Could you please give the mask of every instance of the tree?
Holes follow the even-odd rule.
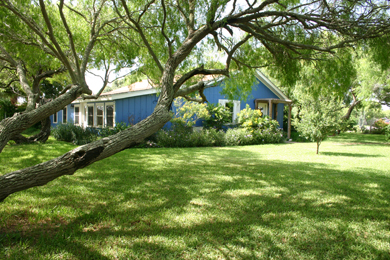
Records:
[[[158,130],[171,119],[169,110],[174,99],[197,91],[202,98],[205,83],[196,79],[206,75],[230,75],[230,71],[244,71],[246,82],[251,72],[250,68],[269,66],[287,83],[292,83],[298,78],[303,63],[327,58],[340,48],[351,46],[356,42],[369,38],[380,37],[389,32],[388,8],[387,1],[298,1],[268,0],[262,1],[210,0],[155,0],[131,1],[122,0],[104,1],[82,0],[67,4],[62,0],[55,4],[51,1],[20,1],[2,0],[0,4],[0,16],[13,21],[3,23],[3,33],[22,44],[29,44],[53,57],[67,69],[71,82],[67,91],[52,101],[31,111],[16,115],[0,122],[0,151],[12,136],[38,121],[61,109],[83,93],[85,98],[95,98],[85,82],[87,67],[108,68],[112,65],[130,67],[134,64],[160,88],[160,95],[154,111],[148,118],[117,134],[77,148],[59,157],[47,162],[0,176],[0,201],[15,192],[46,183],[63,175],[70,174],[95,162],[135,145]],[[18,31],[20,26],[29,32],[26,37],[19,37]],[[20,69],[20,76],[24,85],[23,73]],[[99,95],[107,83],[106,78]],[[4,23],[10,28],[4,29]]]
[[[317,145],[316,154],[318,154],[320,145],[323,140],[327,138],[328,135],[333,133],[340,128],[343,121],[342,119],[341,102],[336,98],[329,95],[327,96],[313,96],[309,94],[301,96],[300,103],[300,119],[295,117],[294,125],[300,134],[309,139],[315,141]]]

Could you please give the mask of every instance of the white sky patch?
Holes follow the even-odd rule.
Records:
[[[91,70],[89,70],[94,74],[92,74],[88,72],[85,74],[85,78],[86,82],[89,87],[93,92],[95,94],[103,87],[103,83],[105,72],[104,70],[92,69]],[[127,68],[123,68],[117,73],[112,72],[109,77],[109,81],[108,86],[116,79],[125,75],[129,73],[131,69]]]

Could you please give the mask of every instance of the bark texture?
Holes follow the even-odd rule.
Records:
[[[30,111],[21,113],[5,119],[0,122],[0,153],[4,147],[10,139],[11,140],[15,136],[20,135],[24,130],[40,121],[44,120],[54,113],[58,111],[70,103],[78,97],[82,92],[82,88],[76,85],[75,85],[64,94],[54,100],[39,107]]]
[[[50,135],[51,131],[51,122],[50,117],[49,117],[44,120],[41,121],[41,128],[39,133],[33,136],[27,138],[20,134],[16,136],[14,136],[11,140],[15,141],[18,144],[28,143],[32,143],[36,142],[45,143],[48,139]]]

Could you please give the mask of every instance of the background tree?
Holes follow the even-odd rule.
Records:
[[[327,96],[319,95],[321,96],[313,96],[309,94],[303,94],[300,100],[301,109],[300,111],[301,119],[295,118],[294,123],[295,128],[297,129],[299,133],[308,139],[315,141],[317,145],[316,154],[318,154],[321,142],[329,135],[340,129],[343,122],[340,104],[341,102],[336,98],[329,95]]]
[[[128,1],[124,0],[108,1],[75,1],[73,5],[66,6],[63,0],[58,1],[57,5],[52,1],[26,2],[22,3],[5,0],[0,3],[1,17],[15,17],[30,30],[32,38],[28,41],[54,57],[67,69],[72,85],[66,92],[51,102],[31,111],[0,122],[0,150],[9,138],[34,123],[61,109],[82,94],[92,94],[84,80],[88,65],[107,69],[111,63],[128,67],[133,63],[160,88],[160,95],[154,111],[148,118],[131,127],[112,136],[79,147],[51,161],[0,176],[0,201],[15,192],[46,183],[60,176],[73,173],[77,170],[137,144],[155,132],[171,119],[169,110],[174,99],[197,91],[204,100],[205,82],[196,80],[206,75],[230,75],[230,71],[244,71],[243,83],[252,83],[248,78],[254,74],[248,69],[272,65],[272,70],[283,82],[292,84],[297,80],[305,63],[326,59],[340,48],[351,46],[359,40],[384,36],[389,30],[388,8],[387,1],[288,1],[267,0],[263,1],[175,0]],[[222,51],[223,55],[215,55],[213,60],[205,59],[205,53],[217,52]],[[18,32],[16,25],[11,31]],[[237,86],[245,88],[245,84]]]

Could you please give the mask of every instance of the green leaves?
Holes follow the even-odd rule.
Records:
[[[305,137],[314,141],[317,143],[317,154],[319,146],[324,139],[326,139],[329,134],[333,133],[341,127],[342,119],[342,105],[339,99],[333,96],[323,96],[323,95],[315,97],[312,95],[302,93],[299,100],[299,105],[298,110],[299,116],[296,116],[293,123],[298,132]]]

